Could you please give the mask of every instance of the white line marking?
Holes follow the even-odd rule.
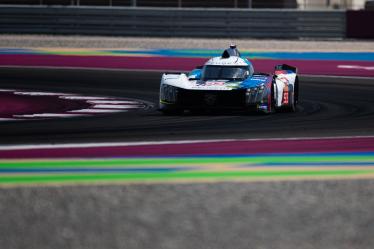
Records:
[[[374,77],[366,76],[343,76],[325,75],[321,75],[315,74],[317,75],[300,74],[301,77],[313,79],[318,78],[335,79],[344,79],[361,80],[372,80],[373,78]]]
[[[0,118],[0,121],[8,121],[19,120],[21,119],[9,118]]]
[[[17,115],[13,115],[13,117],[30,118],[44,118],[61,117],[74,117],[81,116],[83,115],[75,114],[68,114],[60,113],[62,114],[56,113],[42,113],[38,114],[29,114]]]
[[[120,112],[124,112],[125,110],[108,109],[81,109],[79,110],[73,110],[68,112],[73,113],[109,113]]]
[[[138,102],[134,101],[130,101],[114,100],[88,100],[90,101],[86,101],[93,104],[141,104]]]
[[[139,105],[105,105],[101,104],[103,105],[98,104],[100,105],[96,105],[92,108],[96,108],[101,109],[99,108],[106,109],[123,109],[140,108],[144,106]]]
[[[104,147],[115,147],[119,146],[123,147],[130,146],[155,145],[176,144],[183,144],[206,143],[233,142],[258,141],[284,141],[311,140],[334,139],[343,139],[366,138],[374,138],[374,136],[343,136],[339,137],[305,137],[283,138],[270,138],[242,139],[223,139],[201,140],[193,140],[165,141],[152,141],[136,142],[132,142],[94,143],[83,143],[57,144],[41,144],[19,145],[0,145],[0,150],[14,150],[37,149],[45,149],[68,148],[81,148]]]
[[[106,97],[101,97],[85,96],[62,96],[59,98],[74,100],[110,100],[114,98]]]
[[[70,94],[59,93],[47,92],[32,92],[20,91],[16,91],[13,93],[17,95],[21,95],[38,96],[55,96],[70,95]]]
[[[14,92],[17,90],[11,89],[0,89],[0,92]]]
[[[365,70],[374,70],[374,66],[369,66],[353,65],[339,65],[336,67],[344,69],[350,69]]]

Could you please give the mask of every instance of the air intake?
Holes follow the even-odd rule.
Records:
[[[222,57],[223,58],[229,58],[231,56],[235,56],[240,57],[240,53],[237,48],[235,44],[234,46],[233,44],[229,46],[231,47],[227,49],[223,52]]]

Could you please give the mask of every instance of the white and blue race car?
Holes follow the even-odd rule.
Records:
[[[255,73],[252,63],[245,58],[242,58],[235,45],[232,45],[223,52],[222,56],[212,58],[206,62],[204,66],[192,70],[189,74],[181,73],[164,73],[161,78],[159,101],[159,110],[165,114],[180,114],[187,110],[198,110],[227,109],[250,110],[268,113],[272,113],[279,109],[295,112],[298,101],[298,96],[299,82],[296,68],[285,64],[277,65],[273,74],[259,73]]]

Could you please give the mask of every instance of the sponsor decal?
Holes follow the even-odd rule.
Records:
[[[232,88],[224,86],[207,86],[203,85],[199,86],[200,85],[194,85],[196,86],[192,86],[188,89],[204,90],[215,90],[219,91],[232,90]]]
[[[282,103],[284,104],[288,104],[289,102],[289,89],[288,84],[289,86],[289,82],[288,78],[283,76],[284,77],[278,77],[278,80],[282,82],[283,84],[284,82],[283,94],[282,99]]]
[[[259,81],[263,82],[267,80],[267,77],[257,76],[253,76],[253,77],[249,79],[252,81]]]
[[[208,81],[204,83],[206,84],[204,85],[209,86],[223,86],[225,85],[225,81]]]
[[[291,70],[276,70],[275,73],[275,75],[287,74],[291,74],[295,73]]]
[[[263,110],[268,110],[268,106],[264,104],[260,104],[262,105],[258,105],[258,109]]]
[[[287,74],[287,71],[285,70],[276,70],[275,73],[276,75],[283,74]]]
[[[278,80],[279,80],[285,84],[286,85],[290,84],[289,83],[289,81],[287,77],[279,77]]]
[[[239,86],[239,82],[226,83],[229,81],[198,81],[193,85],[192,84],[191,89],[200,89],[219,90],[230,90]]]
[[[288,92],[283,92],[283,104],[288,104],[289,101],[288,96]]]
[[[283,90],[283,96],[282,100],[283,104],[288,104],[289,102],[289,90],[288,85],[285,85],[284,89]]]
[[[237,82],[233,83],[229,83],[225,84],[226,87],[233,88],[237,88],[239,86],[240,82]]]

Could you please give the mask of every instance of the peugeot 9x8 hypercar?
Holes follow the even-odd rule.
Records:
[[[164,73],[161,78],[159,101],[159,110],[165,114],[180,114],[187,110],[197,110],[201,111],[215,109],[220,109],[254,111],[268,113],[272,113],[280,109],[295,112],[298,101],[298,92],[299,84],[296,68],[285,64],[275,66],[274,74],[260,73],[255,73],[252,63],[242,57],[235,45],[232,45],[223,52],[222,56],[209,59],[203,67],[198,67],[187,74],[183,73]]]

